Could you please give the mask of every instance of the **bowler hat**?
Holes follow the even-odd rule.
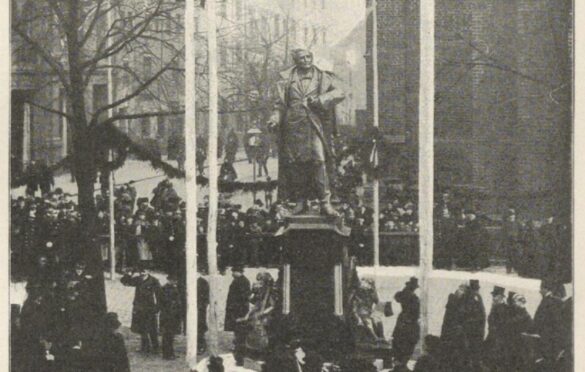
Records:
[[[418,288],[419,288],[418,281],[419,280],[415,277],[411,277],[408,282],[405,283],[405,285],[415,289]]]
[[[494,286],[494,288],[492,292],[490,293],[494,296],[500,295],[504,295],[505,291],[505,288],[498,286]]]
[[[470,289],[474,290],[478,290],[480,289],[479,280],[473,279],[471,279],[470,282]]]

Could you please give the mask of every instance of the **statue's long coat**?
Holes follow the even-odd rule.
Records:
[[[291,193],[287,186],[296,174],[292,174],[290,164],[297,162],[325,161],[331,182],[335,163],[334,156],[333,139],[337,134],[335,115],[335,105],[345,98],[343,91],[334,85],[334,76],[313,66],[313,77],[307,89],[302,88],[295,66],[280,73],[280,80],[277,84],[277,103],[270,120],[279,123],[278,134],[279,156],[278,185],[279,199],[288,199]],[[304,103],[309,96],[318,102],[319,109],[307,107]]]

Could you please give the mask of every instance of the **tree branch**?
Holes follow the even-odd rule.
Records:
[[[60,110],[58,110],[42,105],[31,100],[27,100],[27,101],[30,105],[51,113],[56,114],[62,117],[66,118],[73,121],[73,117],[64,112]]]
[[[59,61],[55,60],[48,51],[47,51],[36,41],[26,32],[22,30],[17,26],[13,26],[13,30],[38,54],[39,54],[44,61],[51,67],[54,72],[59,78],[59,79],[67,91],[69,86],[65,72],[62,66]]]
[[[94,112],[92,122],[101,114],[122,104],[129,101],[134,98],[140,95],[144,91],[165,72],[169,69],[168,68],[181,53],[177,53],[167,64],[154,75],[146,81],[132,93],[112,103],[100,108]]]

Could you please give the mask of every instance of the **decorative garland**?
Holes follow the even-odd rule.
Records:
[[[277,180],[252,182],[226,181],[218,180],[218,188],[220,192],[231,193],[240,191],[247,192],[273,191],[277,188],[278,182]],[[207,186],[209,182],[208,178],[203,176],[198,176],[196,179],[197,184],[201,186]]]
[[[112,124],[104,124],[94,128],[92,138],[95,138],[97,168],[103,172],[114,171],[124,166],[126,160],[129,154],[133,155],[139,160],[149,162],[154,169],[163,171],[165,175],[171,178],[185,178],[185,172],[160,159],[160,155],[145,145],[136,143],[126,134]],[[370,127],[365,137],[355,138],[345,151],[339,154],[339,158],[352,154],[357,156],[368,176],[377,179],[381,176],[381,168],[375,165],[370,155],[376,151],[380,151],[380,146],[383,142],[383,135],[378,128]],[[247,192],[272,191],[277,188],[278,180],[252,182],[226,181],[218,180],[219,191],[227,193],[241,191]],[[26,185],[30,178],[35,176],[30,169],[19,177],[12,179],[11,186],[14,188]],[[69,155],[50,167],[49,171],[53,173],[62,168],[71,169],[72,156]],[[112,149],[115,157],[112,161],[104,160],[104,157],[97,154],[105,154]],[[197,176],[197,184],[203,186],[208,185],[208,178],[201,176]]]

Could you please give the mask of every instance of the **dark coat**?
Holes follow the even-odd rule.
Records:
[[[289,165],[297,162],[317,160],[319,151],[313,151],[314,138],[321,142],[325,153],[325,159],[328,170],[333,169],[334,160],[332,154],[333,143],[332,139],[337,133],[335,110],[335,105],[344,100],[344,93],[334,85],[334,79],[332,75],[315,67],[313,78],[307,92],[298,86],[296,68],[295,66],[280,73],[281,80],[277,83],[278,99],[270,120],[279,123],[278,134],[279,168],[279,199],[289,199],[300,191],[290,188],[298,178],[294,168]],[[309,96],[316,99],[319,103],[320,108],[305,108],[299,104]],[[334,177],[332,171],[330,177]]]
[[[444,371],[440,362],[439,358],[432,355],[422,355],[417,361],[415,367],[413,371],[416,372],[437,372]]]
[[[198,324],[198,333],[202,334],[207,331],[207,309],[210,303],[209,290],[209,284],[205,279],[200,277],[197,281],[197,302],[198,318],[197,316]]]
[[[173,334],[176,335],[181,333],[181,328],[183,309],[183,304],[181,300],[181,294],[177,285],[168,283],[162,287],[160,302],[161,311],[159,320],[160,324],[161,333]]]
[[[468,343],[463,327],[465,314],[464,310],[464,297],[458,297],[454,294],[450,294],[448,300],[442,326],[441,337],[441,343],[443,348],[442,353],[442,357],[445,367],[449,370],[457,371],[464,369],[464,361],[461,356],[467,351]]]
[[[562,318],[563,312],[563,304],[561,300],[551,295],[543,297],[543,298],[534,316],[533,333],[540,335],[539,346],[539,352],[544,358],[550,361],[555,360],[562,349],[562,345],[563,335],[562,336],[563,326]]]
[[[486,360],[494,367],[501,369],[505,364],[503,363],[506,350],[507,338],[509,331],[508,326],[510,314],[510,307],[504,303],[494,304],[488,317],[488,334],[484,344],[484,349],[486,356]]]
[[[250,282],[243,274],[242,276],[235,278],[230,285],[227,299],[225,320],[224,331],[235,331],[236,325],[236,320],[245,316],[249,310],[250,286]]]
[[[522,333],[530,332],[532,325],[532,319],[525,308],[521,308],[514,306],[510,306],[508,314],[508,319],[506,323],[505,352],[503,360],[508,366],[510,371],[521,371],[526,369],[529,362],[529,347]]]
[[[420,335],[420,326],[418,322],[420,314],[420,304],[419,299],[413,291],[407,288],[395,294],[395,300],[401,304],[402,310],[397,319],[396,325],[393,334],[393,347],[397,353],[401,354],[404,357],[411,356],[415,346],[419,339]]]
[[[485,335],[486,313],[482,297],[477,293],[471,292],[465,295],[464,310],[464,330],[467,337],[470,342],[483,342]]]
[[[109,333],[104,336],[102,345],[103,347],[101,354],[102,366],[102,371],[115,372],[130,372],[130,367],[124,340],[123,336],[119,333],[113,332],[114,333]]]
[[[136,333],[145,333],[154,327],[156,329],[156,314],[159,312],[160,306],[161,287],[159,282],[156,278],[149,276],[145,279],[138,277],[132,277],[128,275],[124,275],[121,280],[123,285],[136,287],[133,304],[131,330]]]

